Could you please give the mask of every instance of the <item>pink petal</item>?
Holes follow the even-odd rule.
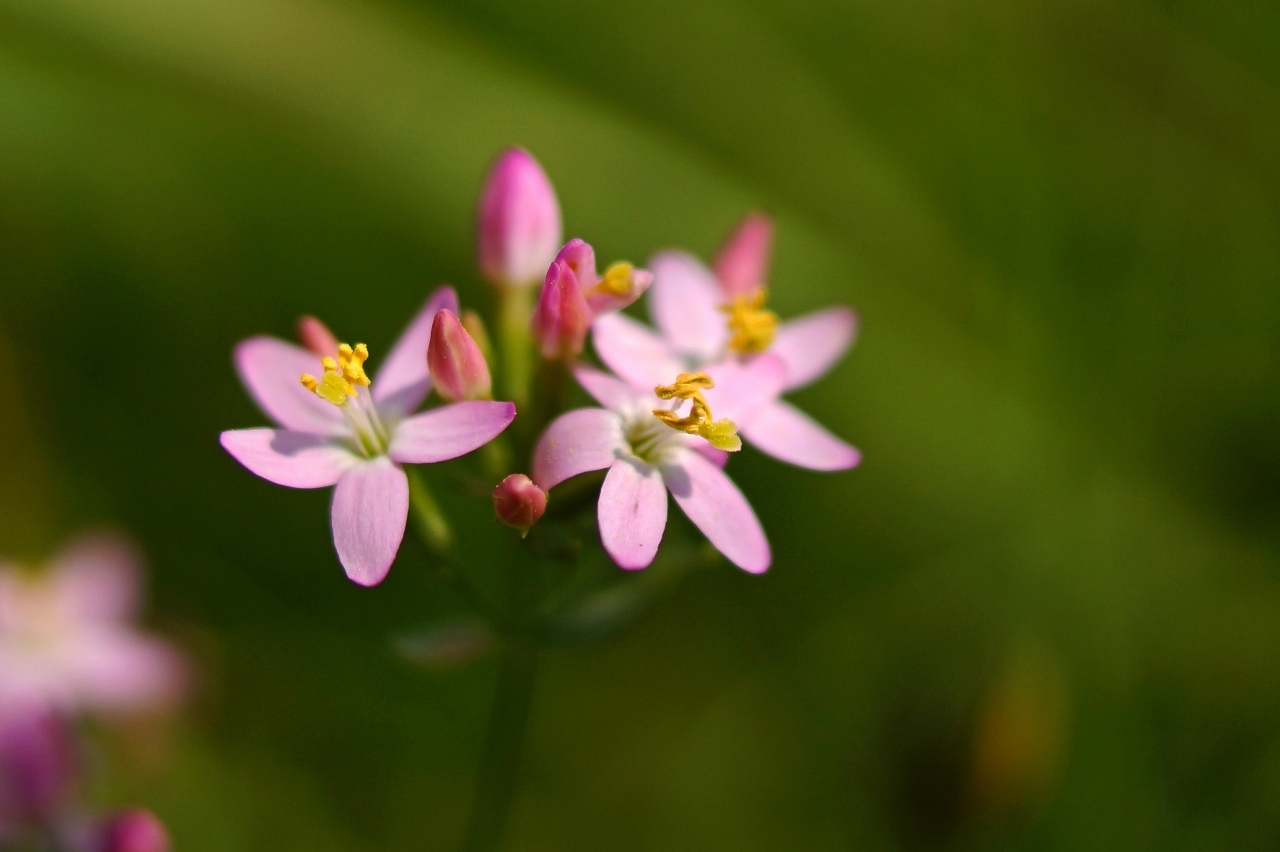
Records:
[[[671,382],[683,369],[681,362],[673,355],[665,341],[647,326],[622,314],[610,314],[598,318],[593,325],[592,335],[595,349],[602,361],[616,374],[636,387],[648,389]]]
[[[397,426],[387,453],[395,461],[405,463],[434,463],[458,457],[487,444],[509,426],[516,416],[516,406],[509,402],[474,400],[444,405],[406,419]]]
[[[760,410],[780,395],[786,378],[786,373],[781,361],[768,352],[745,361],[733,357],[705,369],[715,382],[715,386],[704,393],[716,419],[726,418],[732,420],[741,428],[752,420]]]
[[[715,274],[729,296],[748,295],[764,285],[767,275],[773,240],[773,222],[767,215],[757,212],[748,215],[737,227],[720,250],[715,263]]]
[[[657,405],[657,399],[653,395],[651,388],[647,391],[634,387],[615,377],[589,367],[579,365],[574,368],[574,376],[582,387],[598,402],[604,407],[615,410],[638,406],[652,408]]]
[[[762,573],[769,567],[771,560],[769,544],[755,514],[743,495],[725,473],[701,455],[691,452],[681,454],[679,461],[663,467],[663,476],[667,486],[685,513],[719,551],[740,568],[752,573]]]
[[[234,363],[242,381],[261,409],[278,424],[288,429],[326,435],[340,435],[347,431],[340,409],[321,399],[301,385],[300,378],[305,372],[319,376],[323,370],[319,356],[305,349],[271,337],[259,336],[242,341],[234,350]]]
[[[317,488],[333,485],[358,459],[354,454],[323,436],[297,431],[258,428],[226,431],[220,435],[220,443],[234,458],[253,473],[273,483],[295,488]]]
[[[63,548],[51,561],[50,579],[55,587],[60,609],[73,621],[117,622],[128,620],[136,614],[141,594],[141,558],[133,544],[122,536],[106,533],[83,536]]]
[[[567,412],[551,423],[540,438],[534,453],[532,468],[534,482],[546,491],[574,475],[611,466],[626,449],[620,417],[610,411],[598,408],[585,408]]]
[[[425,399],[431,388],[427,362],[427,352],[432,324],[437,310],[447,308],[455,313],[459,312],[457,295],[452,287],[444,286],[432,293],[377,369],[371,389],[373,398],[380,411],[393,418],[411,413]]]
[[[350,579],[361,585],[373,587],[384,579],[394,561],[406,527],[409,502],[408,482],[405,473],[385,455],[353,466],[339,480],[335,489],[331,509],[331,519],[334,543],[341,563]]]
[[[726,465],[730,454],[726,451],[718,449],[714,447],[704,440],[689,443],[690,448],[704,457],[719,469],[723,469]]]
[[[674,351],[699,363],[705,363],[719,357],[728,340],[727,317],[719,308],[726,300],[726,295],[712,274],[694,256],[681,252],[663,252],[652,258],[649,268],[656,277],[650,289],[649,306],[652,318]]]
[[[786,391],[809,384],[827,372],[844,354],[852,343],[857,330],[857,316],[851,309],[841,306],[814,312],[781,324],[769,351],[781,359],[787,370]]]
[[[63,675],[73,703],[89,708],[113,710],[135,710],[169,704],[178,698],[187,679],[186,667],[175,651],[165,643],[134,631],[117,629],[89,630],[79,633],[65,650]]]
[[[778,459],[798,466],[821,471],[834,471],[852,468],[860,462],[860,452],[832,434],[797,408],[781,400],[777,400],[762,409],[746,427],[740,430],[743,437],[762,451]]]
[[[603,547],[619,567],[630,570],[641,569],[652,563],[663,535],[667,518],[667,501],[662,476],[657,469],[634,459],[620,459],[611,466],[601,489],[598,505],[598,523]]]
[[[648,290],[653,281],[652,273],[643,269],[632,269],[629,286],[621,293],[614,293],[597,285],[592,287],[587,295],[587,302],[594,318],[624,309],[633,303]]]

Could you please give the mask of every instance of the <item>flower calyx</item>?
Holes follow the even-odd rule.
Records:
[[[715,420],[711,409],[702,391],[714,387],[714,380],[704,372],[680,373],[673,384],[655,387],[655,394],[662,400],[688,400],[692,404],[688,415],[681,417],[676,411],[668,409],[654,409],[653,414],[670,428],[703,438],[717,449],[732,452],[740,450],[742,445],[734,422],[727,419]]]

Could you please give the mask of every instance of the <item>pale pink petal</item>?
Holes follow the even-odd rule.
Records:
[[[752,573],[762,573],[769,567],[771,560],[769,544],[754,512],[742,494],[725,473],[701,455],[688,452],[680,455],[678,460],[664,467],[662,473],[667,486],[684,512],[719,551],[740,568]]]
[[[127,620],[136,614],[141,595],[141,556],[131,542],[122,536],[110,533],[98,533],[80,537],[62,549],[50,562],[50,576],[61,611],[72,621],[119,622]]]
[[[318,488],[332,485],[359,460],[353,453],[329,439],[322,436],[297,431],[258,428],[226,431],[220,435],[220,442],[224,449],[251,472],[273,483],[294,488]]]
[[[361,585],[373,587],[384,579],[396,557],[406,526],[409,503],[408,481],[405,473],[385,455],[356,465],[346,472],[338,482],[334,492],[331,510],[333,540],[341,563],[350,579]]]
[[[652,258],[649,267],[655,278],[649,292],[649,309],[655,324],[676,352],[701,364],[719,357],[728,341],[727,316],[718,308],[726,302],[726,296],[711,272],[693,256],[682,252],[663,252]]]
[[[131,631],[115,629],[88,631],[77,634],[66,648],[66,682],[72,703],[88,709],[119,710],[138,710],[169,705],[179,697],[187,679],[186,668],[177,653],[165,642]]]
[[[624,381],[595,369],[579,365],[574,368],[574,376],[582,387],[598,402],[604,407],[615,410],[633,408],[637,406],[651,408],[656,407],[658,401],[651,391],[633,387]]]
[[[434,463],[458,457],[487,444],[509,426],[516,416],[516,406],[509,402],[482,400],[471,400],[445,405],[419,414],[402,421],[397,427],[387,453],[395,461],[405,463]]]
[[[759,212],[749,215],[740,223],[721,248],[715,263],[715,274],[729,296],[749,295],[765,284],[773,241],[773,224],[771,218]]]
[[[657,469],[635,459],[621,459],[612,465],[600,491],[598,506],[598,522],[601,539],[605,550],[619,567],[630,570],[641,569],[652,563],[663,535],[667,518],[667,500],[662,476]]]
[[[300,378],[304,373],[320,375],[323,370],[320,357],[310,351],[275,338],[260,336],[241,341],[234,350],[234,363],[242,381],[261,409],[278,424],[288,429],[326,435],[343,435],[347,428],[339,408],[321,399],[301,385]]]
[[[821,471],[834,471],[852,468],[860,462],[860,452],[832,434],[797,408],[778,399],[762,409],[748,425],[740,430],[745,439],[762,451],[778,459],[798,466]]]
[[[659,385],[670,384],[684,368],[663,339],[647,326],[622,314],[608,314],[597,319],[593,325],[592,334],[595,349],[602,361],[617,375],[638,388],[651,389]]]
[[[726,451],[715,448],[705,440],[699,440],[695,443],[690,443],[690,448],[700,454],[718,468],[722,469],[726,466],[730,453]]]
[[[590,288],[587,293],[587,302],[593,316],[597,317],[624,309],[633,303],[648,290],[653,281],[652,273],[643,269],[632,269],[628,286],[620,293],[615,293],[609,288],[598,285]]]
[[[598,408],[584,408],[567,412],[551,423],[540,438],[534,453],[532,468],[532,479],[541,489],[548,490],[563,481],[578,474],[611,466],[626,449],[621,419],[611,411]]]
[[[744,361],[736,358],[731,358],[706,368],[705,372],[714,380],[715,386],[704,393],[716,419],[726,418],[732,420],[741,428],[752,420],[760,409],[780,396],[787,373],[780,360],[767,353]]]
[[[376,369],[371,391],[380,411],[393,418],[411,413],[425,399],[431,388],[427,360],[427,352],[432,324],[437,311],[443,307],[457,314],[459,310],[457,295],[453,288],[445,286],[435,290]]]
[[[770,351],[781,359],[787,370],[786,391],[809,384],[827,372],[844,354],[853,342],[857,327],[857,316],[850,308],[840,306],[811,313],[783,323],[779,326]]]

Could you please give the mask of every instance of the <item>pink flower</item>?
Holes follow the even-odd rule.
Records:
[[[234,430],[221,433],[221,445],[248,470],[273,483],[296,488],[335,487],[331,509],[333,537],[338,557],[350,579],[367,587],[383,581],[403,539],[409,504],[408,480],[400,465],[440,462],[471,452],[499,435],[516,417],[513,403],[481,400],[456,402],[413,415],[431,389],[427,352],[433,321],[439,309],[458,310],[456,293],[446,286],[433,294],[383,362],[375,384],[362,368],[369,351],[362,345],[341,348],[338,358],[321,359],[308,350],[271,337],[253,337],[237,345],[234,361],[243,382],[263,411],[281,427]]]
[[[10,566],[0,567],[0,713],[6,708],[53,708],[67,712],[82,710],[128,711],[169,703],[178,697],[186,677],[178,654],[167,644],[135,629],[131,623],[137,612],[140,595],[138,560],[132,548],[119,539],[100,536],[82,539],[63,550],[41,574],[28,574]]]
[[[667,522],[667,491],[719,551],[742,569],[758,574],[768,569],[772,555],[765,535],[747,500],[722,470],[726,450],[740,445],[732,435],[733,421],[752,417],[755,409],[777,394],[784,377],[778,361],[763,357],[751,370],[730,361],[701,374],[679,374],[674,382],[647,393],[611,376],[580,365],[574,372],[579,382],[604,407],[570,410],[551,423],[534,450],[533,480],[541,489],[549,489],[573,475],[593,470],[608,469],[598,502],[598,521],[603,547],[622,569],[643,569],[653,561]],[[689,414],[681,418],[679,409],[685,400],[690,402]]]
[[[477,241],[479,265],[485,277],[498,286],[524,287],[537,282],[552,261],[562,240],[561,215],[554,189],[541,167],[529,153],[519,148],[511,148],[502,154],[491,169],[481,195],[478,218]]]
[[[772,236],[772,223],[760,213],[746,218],[720,252],[714,276],[699,260],[684,252],[662,252],[651,260],[654,279],[648,306],[656,330],[618,314],[598,317],[593,324],[595,351],[613,371],[637,387],[650,387],[679,370],[700,369],[728,361],[748,363],[766,353],[778,359],[786,372],[781,393],[808,385],[828,371],[845,353],[854,339],[857,318],[849,308],[837,306],[782,323],[766,308],[764,282]],[[765,452],[785,462],[817,470],[841,470],[856,466],[861,459],[858,451],[788,403],[776,397],[760,407],[752,418],[737,422],[743,438]]]
[[[626,307],[640,297],[653,281],[653,275],[626,262],[613,263],[601,277],[597,275],[594,251],[586,242],[575,238],[563,247],[548,270],[532,320],[531,330],[544,358],[572,360],[582,351],[593,320]]]

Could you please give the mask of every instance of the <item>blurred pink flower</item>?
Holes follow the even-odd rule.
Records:
[[[677,407],[652,392],[644,392],[619,379],[580,365],[574,372],[581,385],[604,407],[570,410],[551,423],[535,449],[532,480],[542,489],[549,489],[573,475],[593,470],[608,469],[598,502],[598,520],[603,546],[622,569],[641,569],[653,562],[665,528],[667,516],[666,490],[714,546],[739,568],[756,574],[767,570],[771,561],[770,548],[762,528],[744,496],[721,469],[727,456],[705,439],[673,427],[653,412]],[[704,393],[709,406],[726,421],[752,417],[754,409],[776,396],[784,378],[780,363],[768,356],[745,366],[729,361],[707,371],[715,386]]]
[[[504,152],[491,168],[481,195],[478,217],[477,244],[479,265],[486,278],[498,286],[524,287],[537,282],[554,258],[562,238],[561,215],[554,189],[538,162],[525,149],[511,148]]]
[[[165,642],[142,633],[132,625],[140,600],[140,568],[135,551],[121,539],[100,535],[79,540],[62,551],[41,574],[30,574],[8,566],[0,568],[0,713],[6,709],[53,708],[66,712],[85,710],[125,711],[143,709],[172,702],[180,695],[186,673],[179,655]]]
[[[582,351],[593,320],[625,308],[641,296],[653,282],[653,275],[622,261],[612,264],[601,277],[597,274],[594,250],[583,240],[575,238],[563,247],[548,270],[532,320],[532,332],[544,358],[572,360]]]
[[[427,353],[433,320],[440,308],[458,312],[457,296],[446,286],[432,295],[384,360],[375,385],[362,368],[368,353],[362,345],[340,351],[338,358],[321,361],[314,352],[265,335],[244,340],[235,350],[235,363],[242,380],[262,410],[283,429],[261,428],[222,432],[221,445],[248,470],[273,483],[296,488],[335,487],[331,510],[333,538],[338,557],[350,580],[369,587],[384,580],[403,538],[409,506],[408,481],[400,463],[434,463],[461,456],[491,441],[515,419],[515,406],[508,402],[473,400],[446,405],[413,415],[431,389]],[[309,373],[324,368],[320,379]]]
[[[139,807],[118,813],[103,821],[94,839],[85,852],[170,852],[172,847],[168,831],[163,823],[150,811]]]
[[[747,217],[721,249],[714,274],[688,253],[671,251],[658,254],[650,262],[654,278],[649,297],[649,311],[656,330],[618,313],[599,317],[593,323],[593,341],[600,358],[617,374],[637,387],[650,387],[667,380],[675,371],[703,369],[728,360],[749,361],[765,353],[777,357],[786,372],[780,393],[804,387],[826,373],[845,353],[853,341],[858,321],[849,307],[833,307],[781,323],[764,306],[764,283],[772,238],[772,221],[758,212]],[[844,470],[858,465],[860,453],[790,404],[777,397],[761,407],[751,419],[737,422],[742,437],[763,451],[783,461],[815,470]]]

